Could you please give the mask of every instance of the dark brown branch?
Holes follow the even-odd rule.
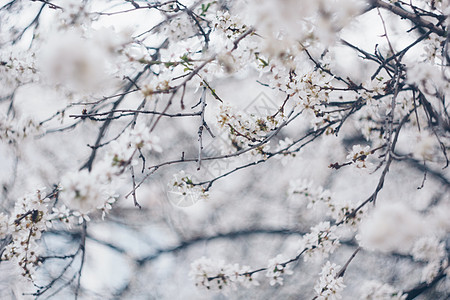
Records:
[[[406,300],[409,300],[414,299],[428,290],[434,287],[439,281],[443,279],[447,276],[445,270],[441,270],[435,278],[429,283],[424,282],[409,290],[405,291],[405,294],[407,294]]]
[[[408,12],[401,7],[385,2],[381,0],[371,0],[370,2],[373,6],[383,8],[388,10],[397,15],[401,17],[409,20],[418,26],[427,28],[440,36],[445,37],[447,33],[446,31],[438,27],[431,22],[424,19],[419,16],[415,13]]]
[[[96,140],[95,145],[92,149],[91,154],[89,158],[85,164],[79,169],[81,170],[87,168],[90,172],[92,168],[92,165],[96,156],[97,151],[102,139],[103,138],[105,134],[107,129],[111,123],[112,119],[107,119],[100,129]],[[147,71],[149,67],[145,67],[143,71],[140,72],[134,77],[132,82],[129,82],[125,88],[125,94],[119,97],[120,98],[113,103],[112,111],[114,111],[120,104],[125,98],[126,92],[130,91],[135,84],[143,74]],[[110,112],[108,116],[112,117],[114,113]]]

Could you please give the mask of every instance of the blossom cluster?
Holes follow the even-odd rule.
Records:
[[[169,117],[173,109],[172,100],[181,97],[181,109],[185,109],[184,99],[190,97],[191,89],[201,87],[222,102],[215,91],[214,80],[243,73],[250,67],[260,73],[260,84],[273,90],[284,101],[277,113],[260,116],[237,111],[224,104],[217,115],[219,126],[227,131],[234,158],[248,152],[258,159],[294,155],[287,150],[294,145],[312,142],[321,135],[337,134],[344,123],[354,122],[355,128],[362,131],[371,146],[354,145],[347,157],[347,163],[361,169],[371,169],[373,153],[388,141],[390,159],[402,157],[395,144],[399,135],[414,129],[415,147],[403,158],[431,162],[437,160],[436,150],[440,148],[445,156],[448,137],[439,114],[446,111],[445,103],[450,87],[445,70],[449,38],[437,35],[449,22],[449,1],[416,1],[421,8],[407,14],[418,13],[411,31],[424,27],[419,21],[440,20],[426,26],[430,31],[401,52],[391,53],[399,45],[389,42],[387,28],[384,35],[390,47],[376,46],[374,55],[349,44],[338,34],[346,24],[376,7],[376,0],[365,8],[366,1],[335,0],[331,6],[327,0],[307,1],[288,0],[280,1],[249,0],[243,1],[172,1],[149,3],[125,1],[128,8],[122,11],[92,13],[86,1],[60,0],[53,4],[44,0],[38,15],[16,40],[9,42],[17,54],[21,43],[29,42],[29,52],[13,55],[4,50],[0,55],[0,85],[7,87],[0,95],[1,100],[12,100],[7,117],[0,117],[0,140],[12,144],[38,132],[42,124],[29,119],[11,120],[10,114],[17,102],[14,95],[18,86],[30,83],[57,93],[63,91],[68,100],[103,95],[100,101],[88,103],[93,115],[109,107],[113,98],[122,97],[112,107],[133,105],[135,91],[145,98],[143,104],[155,95],[169,101],[152,101],[156,110],[162,102],[167,105],[159,117]],[[385,252],[400,252],[426,264],[421,280],[430,284],[448,265],[444,239],[423,226],[422,214],[402,204],[392,204],[375,208],[375,212],[363,220],[366,203],[373,202],[384,181],[384,172],[375,193],[355,211],[349,200],[335,200],[329,191],[308,181],[293,183],[290,193],[314,208],[324,204],[332,222],[321,222],[300,239],[297,258],[288,260],[279,255],[269,261],[267,267],[251,272],[250,267],[202,258],[193,263],[191,274],[197,286],[218,290],[230,287],[257,285],[256,274],[264,270],[272,285],[282,285],[286,275],[293,274],[288,265],[302,256],[305,261],[315,257],[326,258],[339,247],[338,226],[342,224],[356,225],[362,221],[357,238],[363,248]],[[143,115],[128,109],[129,113],[100,119],[83,117],[74,126],[91,121],[104,121],[92,158],[103,151],[104,159],[97,161],[89,160],[80,171],[65,173],[55,190],[58,206],[50,207],[41,190],[18,201],[11,217],[0,212],[0,239],[10,241],[2,253],[2,259],[16,260],[30,279],[39,260],[38,239],[52,222],[61,221],[70,226],[87,222],[96,213],[106,214],[118,199],[116,180],[130,167],[135,191],[134,167],[138,162],[138,153],[145,167],[144,152],[160,153],[159,140],[143,122],[123,131],[112,141],[100,141],[111,121],[135,114],[134,124]],[[196,183],[192,176],[181,171],[170,181],[168,195],[175,206],[186,207],[208,197],[208,189],[215,180]],[[157,13],[164,19],[160,23],[143,32],[141,26],[134,32],[99,27],[108,18],[120,17],[131,11]],[[349,45],[351,49],[380,67],[370,79],[344,75],[346,60],[334,59],[333,55]],[[326,262],[315,290],[319,299],[337,299],[344,286],[336,265]],[[271,140],[285,125],[297,123],[299,115],[311,117],[305,136],[281,140],[275,153],[269,153]],[[363,297],[403,299],[404,295],[388,285],[371,283]],[[421,62],[411,61],[408,51],[417,44],[423,45]],[[183,153],[182,161],[167,161],[150,169],[145,179],[163,165],[185,162]],[[409,6],[403,1],[385,1],[385,6],[395,2],[399,9]],[[18,1],[12,1],[0,10],[9,11]],[[21,32],[14,25],[8,31],[11,35]],[[177,113],[177,117],[198,115]],[[124,82],[133,89],[123,90]],[[201,118],[204,123],[206,101]],[[80,103],[70,103],[67,109]]]
[[[235,287],[234,283],[238,281],[242,283],[247,280],[251,282],[255,285],[260,285],[254,282],[255,275],[260,271],[265,270],[270,285],[283,285],[285,275],[292,275],[293,271],[289,267],[289,263],[295,260],[287,260],[281,253],[274,258],[270,259],[266,268],[260,269],[257,271],[250,271],[250,267],[239,267],[239,265],[227,265],[222,260],[216,261],[203,257],[191,264],[191,270],[190,275],[195,281],[196,286],[202,286],[208,289],[217,289],[221,290],[226,286],[231,286]],[[329,222],[323,222],[312,228],[311,233],[307,234],[301,239],[298,254],[303,255],[304,261],[308,261],[311,257],[320,258],[325,258],[339,246],[338,238],[335,233],[337,226],[330,226]],[[332,280],[324,275],[324,281],[330,284],[329,290],[340,291],[341,286],[343,288],[341,279],[336,279],[335,285],[331,286]],[[329,270],[324,273],[329,274]]]
[[[294,141],[290,138],[288,137],[283,140],[279,140],[278,143],[277,147],[275,151],[280,153],[281,154],[274,157],[277,157],[275,158],[280,160],[282,165],[286,166],[292,159],[296,157],[296,153],[294,152],[289,151],[289,149],[294,143]]]
[[[322,186],[314,186],[314,182],[312,180],[302,179],[298,179],[296,180],[291,180],[288,192],[288,194],[294,196],[301,201],[307,202],[309,208],[313,207],[317,202],[331,202],[331,194],[329,190],[325,190]]]
[[[228,11],[217,11],[215,20],[213,22],[213,27],[217,30],[223,33],[228,39],[235,38],[244,33],[249,27],[243,24],[241,20],[237,19],[235,15],[232,17]]]
[[[361,145],[353,145],[352,149],[346,158],[357,168],[367,168],[371,169],[372,165],[368,160],[369,156],[373,154],[369,146],[362,147]]]
[[[330,253],[334,252],[340,244],[339,242],[339,238],[336,232],[338,226],[330,226],[330,222],[322,222],[317,225],[311,228],[311,232],[303,236],[299,243],[300,244],[298,253],[304,252],[303,258],[305,262],[312,258],[321,259],[328,257]]]
[[[302,57],[304,48],[294,50],[282,59],[267,59],[260,67],[261,76],[267,81],[267,85],[288,99],[290,104],[298,109],[304,111],[310,119],[311,127],[315,130],[326,128],[325,134],[334,134],[337,126],[337,122],[342,118],[342,114],[340,110],[333,111],[327,110],[326,106],[330,99],[336,99],[333,96],[334,88],[332,84],[334,77],[324,70],[328,62],[328,56],[322,57],[323,69],[314,68],[297,57]]]
[[[1,96],[5,96],[13,92],[15,88],[19,85],[37,81],[39,77],[39,73],[35,63],[35,57],[25,52],[13,51],[13,49],[9,52],[3,48],[0,54],[0,82],[3,88],[0,94]]]
[[[43,189],[38,189],[35,193],[29,194],[17,200],[14,210],[10,217],[2,213],[0,215],[0,239],[4,239],[10,236],[10,241],[6,246],[1,256],[1,260],[8,260],[16,262],[22,268],[22,275],[31,279],[35,272],[36,268],[40,263],[39,259],[40,249],[38,242],[43,232],[51,225],[48,204],[49,200],[43,194]]]
[[[37,135],[40,131],[40,124],[35,121],[31,118],[26,118],[24,117],[20,119],[12,119],[5,116],[0,115],[0,139],[6,143],[16,143],[30,136]]]
[[[238,285],[245,287],[258,286],[259,284],[256,278],[258,274],[256,273],[250,273],[250,267],[246,266],[239,266],[239,264],[227,264],[222,260],[214,260],[204,257],[198,259],[191,264],[191,270],[189,275],[195,282],[196,286],[205,288],[209,290],[224,290],[226,287],[236,289]]]
[[[126,167],[135,165],[138,162],[133,158],[137,152],[148,151],[154,153],[163,151],[159,145],[159,138],[150,134],[149,128],[140,122],[132,129],[125,132],[118,140],[111,142],[111,147],[107,152],[103,160],[95,164],[91,171],[85,169],[75,172],[68,173],[62,177],[60,188],[61,188],[60,195],[65,205],[58,208],[58,218],[66,219],[67,212],[67,208],[73,209],[73,215],[78,216],[80,224],[84,220],[89,221],[89,213],[97,210],[101,210],[103,218],[112,207],[118,197],[116,193],[115,183]]]
[[[1,212],[0,217],[0,239],[11,239],[2,253],[2,260],[16,261],[23,270],[23,275],[31,279],[37,267],[40,263],[39,257],[40,249],[38,242],[42,234],[48,227],[52,227],[54,222],[61,222],[70,227],[90,220],[89,214],[95,211],[101,212],[103,218],[118,198],[114,186],[114,182],[125,166],[131,163],[135,151],[148,151],[157,152],[161,151],[156,137],[150,135],[147,126],[138,125],[133,129],[128,131],[113,145],[104,159],[93,167],[91,171],[84,169],[76,172],[66,173],[62,178],[59,186],[54,192],[63,204],[56,206],[50,207],[49,197],[44,197],[42,188],[36,191],[38,192],[21,197],[16,203],[13,214],[9,217]],[[6,131],[8,138],[23,138],[30,134],[31,129],[18,130],[9,126]],[[34,122],[30,121],[26,123],[32,129]]]
[[[255,147],[251,153],[255,155],[258,154],[264,156],[268,150],[269,145],[266,144],[262,144],[265,140],[270,132],[274,130],[282,123],[284,116],[283,114],[277,114],[277,115],[261,117],[254,114],[247,114],[236,112],[231,106],[221,106],[220,114],[218,117],[218,121],[219,127],[226,129],[232,146],[237,151],[249,148],[250,147]]]
[[[293,271],[289,269],[289,267],[286,263],[286,259],[282,256],[284,255],[279,254],[274,258],[269,260],[266,273],[266,277],[270,278],[270,285],[274,285],[276,284],[283,285],[284,280],[283,275],[292,275]]]
[[[102,168],[95,167],[90,173],[86,168],[80,171],[68,173],[62,178],[60,186],[60,197],[64,204],[64,206],[59,207],[56,212],[58,218],[69,220],[64,217],[70,216],[66,208],[67,207],[73,210],[72,215],[78,217],[79,224],[83,223],[83,221],[90,221],[89,214],[98,209],[105,213],[113,207],[110,205],[116,201],[118,196],[114,193],[114,189],[112,187],[112,178],[106,177]]]
[[[207,191],[203,187],[194,184],[191,176],[187,174],[183,171],[181,171],[173,175],[173,179],[168,183],[168,194],[169,198],[175,206],[185,207],[193,205],[202,199],[207,199],[209,195]]]
[[[348,218],[354,208],[349,200],[345,199],[341,199],[339,200],[332,198],[330,191],[320,186],[315,186],[313,181],[305,179],[291,180],[288,192],[289,195],[294,196],[297,201],[303,201],[307,203],[307,208],[312,209],[317,209],[321,206],[325,205],[326,209],[326,215],[330,216],[337,224],[342,221],[346,224],[352,225],[354,227],[360,222],[366,209],[360,209],[352,218]]]
[[[190,16],[186,14],[181,14],[174,18],[173,18],[162,27],[162,33],[172,41],[175,42],[189,38],[195,34],[194,22]]]
[[[328,261],[323,267],[320,273],[321,277],[314,287],[314,289],[317,295],[317,299],[322,300],[328,300],[341,299],[342,297],[339,293],[346,287],[343,283],[343,277],[338,276],[338,272],[341,267],[333,263],[333,264]]]
[[[125,132],[118,140],[111,142],[111,147],[106,156],[104,162],[110,164],[113,168],[117,168],[120,173],[123,169],[129,165],[134,165],[138,162],[133,159],[136,153],[146,151],[154,153],[158,153],[163,150],[159,144],[159,137],[150,134],[150,129],[144,123],[138,123],[134,128]]]
[[[195,281],[195,285],[199,287],[203,287],[209,290],[224,290],[225,287],[230,287],[235,290],[238,284],[245,287],[258,286],[259,284],[256,278],[260,270],[256,272],[251,270],[250,266],[240,266],[237,264],[227,264],[222,260],[214,260],[204,257],[203,257],[191,263],[191,270],[189,274],[191,278]],[[268,261],[268,266],[261,270],[266,270],[266,277],[270,279],[270,285],[274,285],[276,284],[283,285],[284,280],[283,276],[293,274],[293,271],[289,269],[289,265],[281,254]]]

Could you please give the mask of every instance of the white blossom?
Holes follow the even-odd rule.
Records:
[[[33,118],[24,116],[21,118],[13,119],[0,114],[0,139],[7,143],[16,143],[22,141],[28,137],[36,135],[41,132],[41,127]]]
[[[353,145],[352,149],[346,158],[351,162],[358,168],[371,168],[373,164],[367,161],[369,157],[372,153],[369,146],[362,147],[361,145]]]
[[[79,218],[79,223],[90,220],[88,214],[97,209],[99,209],[105,212],[110,209],[110,205],[115,202],[116,195],[113,191],[110,180],[104,182],[105,178],[101,172],[103,169],[94,169],[91,173],[86,169],[81,170],[82,171],[68,173],[62,178],[60,186],[61,186],[61,190],[60,195],[62,200],[67,206],[73,210],[73,215]]]
[[[239,266],[239,264],[227,264],[222,260],[214,260],[205,257],[201,257],[193,262],[191,265],[191,269],[189,276],[194,280],[197,287],[202,287],[211,290],[223,290],[227,288],[237,289],[237,285],[241,285],[245,287],[256,286],[260,284],[256,281],[257,274],[250,273],[250,267],[246,266]]]
[[[26,84],[39,81],[40,73],[36,63],[35,49],[33,47],[27,51],[13,47],[9,48],[2,45],[2,51],[0,51],[0,82],[3,88],[0,92],[0,96],[5,96],[14,91],[14,89],[23,84]]]
[[[185,207],[193,205],[202,199],[208,199],[208,192],[202,187],[194,184],[190,175],[185,174],[184,170],[178,173],[173,175],[173,179],[168,184],[168,196],[172,203],[177,206],[181,207]]]
[[[43,194],[43,189],[39,189],[34,193],[28,194],[18,199],[15,206],[13,215],[9,219],[7,231],[12,237],[11,243],[7,244],[1,258],[3,260],[10,260],[17,263],[22,270],[22,275],[30,279],[33,277],[36,267],[39,263],[38,259],[41,249],[37,242],[40,238],[43,232],[47,229],[47,225],[49,220],[48,207],[48,199]],[[5,226],[5,218],[3,215],[0,226]]]
[[[284,140],[280,140],[276,149],[274,150],[277,151],[283,151],[281,155],[276,156],[277,159],[280,159],[282,164],[286,166],[296,155],[295,153],[288,153],[289,150],[284,150],[293,144],[293,140],[290,138],[285,138]]]
[[[195,31],[193,21],[188,14],[182,14],[172,19],[163,27],[162,32],[164,36],[168,37],[173,41],[177,41],[188,38],[194,35]]]
[[[328,260],[323,267],[320,273],[321,277],[314,287],[314,289],[317,295],[317,299],[324,300],[328,300],[341,299],[342,297],[340,294],[345,287],[343,283],[343,277],[338,277],[337,273],[341,267],[333,263],[332,265]]]
[[[142,123],[138,123],[129,133],[128,139],[130,144],[133,149],[144,149],[149,151],[160,152],[163,150],[159,144],[159,137],[150,134],[150,128]]]
[[[315,186],[313,180],[301,179],[296,180],[291,180],[289,189],[287,193],[294,196],[297,198],[299,198],[307,203],[309,208],[313,207],[315,203],[320,202],[331,202],[331,195],[330,191],[324,189],[320,186]]]
[[[241,150],[255,145],[264,141],[268,134],[272,131],[276,129],[278,125],[282,123],[285,117],[283,114],[276,114],[276,116],[267,115],[261,116],[251,113],[237,112],[236,109],[228,105],[222,105],[220,108],[220,113],[217,117],[219,127],[227,130],[229,139],[232,145],[235,149],[235,151]],[[250,152],[253,156],[261,155],[261,159],[265,158],[265,151],[268,151],[269,145],[266,143],[257,147]]]
[[[270,278],[270,285],[273,285],[272,286],[276,284],[283,285],[284,279],[283,275],[292,275],[293,271],[289,269],[289,265],[285,264],[287,260],[282,256],[284,255],[279,254],[274,258],[269,260],[266,272],[266,277]]]
[[[71,26],[85,24],[90,21],[92,16],[89,12],[87,3],[81,0],[63,0],[57,3],[63,8],[59,11],[61,15],[59,19],[63,26]]]
[[[116,72],[120,72],[124,67],[123,62],[117,66],[110,63],[116,61],[120,51],[129,40],[120,36],[110,28],[102,28],[97,31],[93,30],[89,32],[84,32],[81,28],[71,27],[65,30],[55,32],[44,44],[44,45],[37,54],[37,64],[41,72],[45,73],[46,77],[41,79],[49,84],[53,84],[56,88],[61,88],[68,93],[77,93],[81,95],[90,94],[101,92],[109,86],[114,86],[118,82],[114,76]]]
[[[338,237],[335,232],[337,228],[336,226],[330,226],[330,222],[322,222],[317,225],[311,228],[311,232],[304,235],[300,242],[298,253],[304,252],[303,258],[305,262],[311,258],[320,259],[328,257],[331,252],[332,254],[339,245]]]

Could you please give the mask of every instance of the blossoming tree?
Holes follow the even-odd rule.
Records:
[[[0,4],[0,140],[2,193],[0,199],[0,299],[60,299],[65,296],[83,299],[211,299],[217,296],[232,299],[443,299],[449,296],[450,179],[449,174],[450,121],[448,100],[450,96],[449,0],[331,0],[235,1],[185,0],[153,1],[9,0]]]

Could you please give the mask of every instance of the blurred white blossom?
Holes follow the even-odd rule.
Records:
[[[402,300],[406,299],[407,295],[402,293],[402,292],[397,290],[393,287],[391,285],[374,280],[367,281],[360,287],[361,293],[361,299],[368,300]]]
[[[401,253],[408,253],[413,245],[416,239],[424,233],[424,225],[421,216],[406,205],[401,202],[395,202],[391,203],[378,203],[374,211],[365,219],[361,223],[357,237],[361,246],[367,249],[374,250],[378,250],[384,252],[392,252],[397,251]]]
[[[8,221],[6,230],[5,232],[6,220],[5,215],[1,215],[1,230],[4,231],[3,234],[11,234],[12,238],[11,242],[7,244],[1,256],[1,260],[9,260],[18,264],[22,270],[22,275],[30,279],[32,278],[39,263],[38,257],[41,252],[38,242],[42,234],[48,227],[49,223],[48,204],[48,200],[43,193],[44,189],[39,189],[34,193],[28,194],[18,199],[14,208],[14,212]]]
[[[68,173],[62,178],[60,195],[63,202],[69,207],[74,210],[74,215],[78,216],[80,224],[84,220],[89,221],[88,214],[93,211],[99,208],[101,209],[105,208],[106,203],[110,204],[112,199],[118,196],[111,193],[112,187],[109,182],[102,182],[100,179],[100,174],[95,170],[90,172],[86,169],[80,170],[82,171]]]
[[[260,285],[256,279],[257,275],[248,273],[250,271],[250,267],[246,266],[240,266],[237,264],[227,264],[222,260],[214,260],[204,257],[200,258],[191,263],[191,269],[189,276],[194,280],[197,287],[202,287],[211,290],[223,290],[227,288],[236,289],[240,285],[247,287]]]

